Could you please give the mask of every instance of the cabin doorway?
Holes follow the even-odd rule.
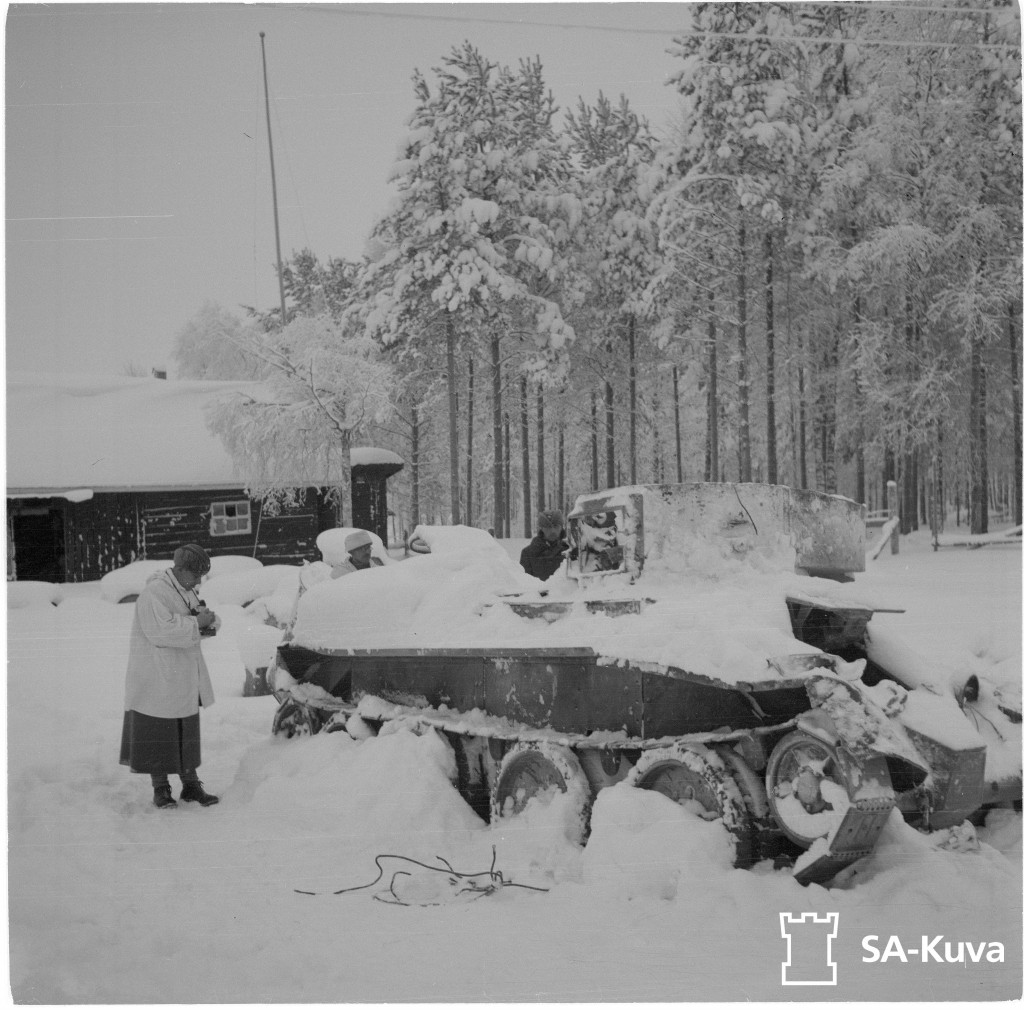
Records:
[[[8,500],[8,578],[21,581],[32,580],[48,582],[65,582],[66,575],[64,508],[52,506],[51,500]]]

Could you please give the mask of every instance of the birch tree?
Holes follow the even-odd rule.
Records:
[[[340,522],[344,525],[345,491],[351,487],[351,449],[353,437],[390,416],[396,383],[394,371],[382,358],[378,347],[364,335],[345,331],[333,319],[322,317],[296,317],[281,331],[248,338],[244,349],[265,364],[263,388],[251,394],[239,394],[213,408],[208,421],[211,430],[222,438],[242,476],[249,496],[262,499],[272,508],[293,501],[301,489],[326,482],[332,486]]]

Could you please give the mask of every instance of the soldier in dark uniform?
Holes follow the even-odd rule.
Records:
[[[564,520],[561,512],[557,510],[550,510],[541,513],[538,520],[539,532],[521,552],[520,563],[527,573],[543,580],[549,579],[558,569],[569,546],[565,535]]]

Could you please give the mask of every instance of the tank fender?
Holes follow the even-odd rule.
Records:
[[[812,709],[797,718],[798,726],[825,741],[821,734],[830,733],[834,736],[833,745],[838,743],[864,766],[881,755],[893,769],[897,770],[901,788],[922,782],[930,772],[930,766],[901,724],[887,715],[879,706],[864,696],[856,684],[834,676],[820,675],[809,679],[806,688]],[[801,721],[820,713],[806,727]]]
[[[837,750],[845,771],[851,782],[859,781],[862,772],[870,771],[871,778],[881,781],[897,792],[903,792],[923,783],[930,771],[930,767],[909,738],[901,740],[899,735],[888,736],[883,733],[874,738],[872,732],[844,735],[834,719],[825,709],[818,707],[801,714],[794,721],[799,729]],[[862,699],[855,695],[844,702],[846,722],[849,727],[850,710],[860,706],[873,725],[877,722],[880,714],[871,712]]]
[[[836,747],[843,743],[840,735],[832,718],[822,708],[814,708],[799,715],[796,719],[797,728],[831,746]]]
[[[799,729],[834,749],[837,761],[849,786],[851,801],[861,794],[864,783],[869,780],[884,790],[891,789],[891,781],[886,756],[879,754],[855,754],[847,746],[832,717],[822,709],[814,709],[797,717],[796,724]]]

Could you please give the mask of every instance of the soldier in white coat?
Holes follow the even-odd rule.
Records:
[[[201,761],[199,707],[213,704],[213,689],[200,646],[202,637],[216,631],[217,617],[197,596],[196,587],[210,568],[210,557],[200,545],[188,544],[176,549],[173,567],[150,578],[136,602],[129,649],[120,761],[134,772],[150,774],[157,808],[177,807],[167,776],[177,774],[182,781],[181,800],[207,806],[217,803],[219,798],[205,792],[196,771]]]

